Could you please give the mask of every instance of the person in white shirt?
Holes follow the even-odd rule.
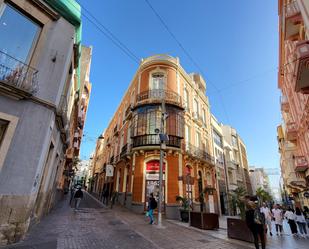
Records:
[[[296,207],[296,213],[295,211],[296,218],[296,222],[298,226],[300,232],[303,237],[306,237],[307,235],[306,224],[306,220],[304,216],[299,207]]]
[[[296,221],[295,223],[296,216],[293,209],[292,208],[288,208],[288,209],[285,213],[285,217],[288,221],[289,227],[290,225],[291,232],[293,235],[297,235],[297,230]]]
[[[271,224],[272,215],[269,208],[267,207],[266,203],[263,203],[263,205],[260,209],[260,212],[264,214],[265,220],[265,224],[268,228],[270,233],[270,236],[272,236],[272,222]],[[266,230],[266,235],[267,233],[267,228]]]
[[[283,213],[282,211],[277,204],[276,204],[272,210],[272,214],[275,221],[276,230],[276,234],[279,235],[279,232],[281,236],[282,234],[282,229],[283,217]]]

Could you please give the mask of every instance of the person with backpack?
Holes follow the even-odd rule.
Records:
[[[148,207],[148,215],[150,219],[150,223],[148,224],[152,224],[154,223],[153,212],[157,207],[157,202],[153,196],[153,193],[151,193],[149,198]]]
[[[266,249],[265,234],[264,228],[265,226],[265,218],[263,213],[261,213],[260,209],[253,201],[249,201],[247,204],[246,218],[246,222],[248,227],[252,233],[253,234],[255,247],[257,249],[259,249],[259,238],[260,238],[262,249]]]

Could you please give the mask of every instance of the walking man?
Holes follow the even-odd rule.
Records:
[[[272,215],[270,210],[267,206],[265,202],[264,202],[260,210],[262,214],[263,213],[264,214],[266,227],[266,235],[267,233],[267,227],[269,230],[270,236],[272,236],[272,222],[271,224],[272,219]]]
[[[276,234],[279,235],[279,232],[281,236],[282,234],[282,229],[283,217],[283,213],[279,206],[278,205],[277,203],[272,210],[272,214],[275,221],[276,230]]]
[[[80,203],[83,197],[83,192],[80,186],[79,186],[77,191],[76,191],[74,195],[75,203],[75,210],[78,210]]]
[[[148,207],[148,215],[150,219],[150,224],[153,224],[154,222],[153,213],[154,209],[158,208],[157,207],[157,203],[154,197],[153,198],[153,193],[151,193],[149,198]]]

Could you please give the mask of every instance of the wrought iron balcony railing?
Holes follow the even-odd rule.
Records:
[[[124,158],[126,156],[130,154],[131,150],[131,145],[129,144],[125,144],[122,148],[120,154],[120,158]]]
[[[137,104],[141,104],[145,102],[148,103],[157,103],[157,102],[161,103],[164,98],[165,102],[171,104],[176,105],[183,108],[183,105],[181,96],[175,92],[169,90],[159,89],[152,89],[154,90],[144,91],[137,95],[136,100]]]
[[[214,165],[214,159],[208,152],[193,145],[189,143],[185,143],[183,144],[185,152],[191,156],[207,162],[213,165]]]
[[[160,145],[160,139],[158,134],[148,134],[146,135],[142,135],[133,137],[133,147],[146,146],[155,146]],[[166,143],[167,146],[180,148],[181,146],[181,138],[176,136],[169,135],[169,139]]]
[[[22,62],[7,54],[0,50],[0,82],[16,88],[27,92],[31,94],[35,94],[38,90],[38,70],[37,70]]]

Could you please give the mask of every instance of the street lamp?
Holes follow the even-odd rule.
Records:
[[[162,191],[163,173],[163,163],[164,151],[166,148],[166,143],[169,139],[167,134],[165,132],[165,120],[166,120],[168,116],[166,112],[165,103],[165,101],[163,97],[162,100],[162,105],[161,110],[162,114],[161,119],[161,133],[159,134],[160,142],[160,159],[159,178],[159,196],[158,215],[158,226],[161,227],[162,225],[162,199],[163,195]]]

